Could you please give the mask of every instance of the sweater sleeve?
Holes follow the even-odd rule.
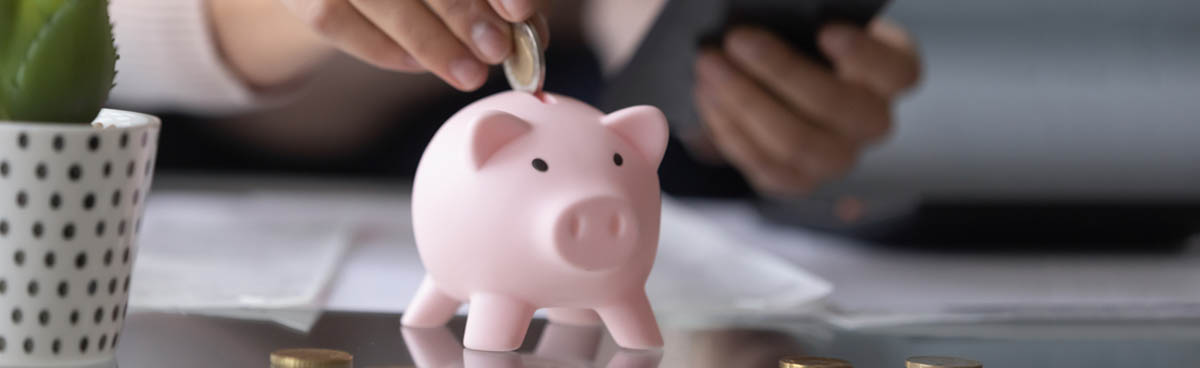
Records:
[[[209,115],[234,113],[264,104],[269,97],[254,90],[237,76],[223,60],[213,37],[204,0],[111,0],[110,11],[118,53],[116,84],[112,92],[111,103],[147,111],[174,111]]]

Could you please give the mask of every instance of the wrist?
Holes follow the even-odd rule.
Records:
[[[224,63],[248,85],[256,89],[268,89],[293,82],[303,77],[334,53],[335,49],[288,11],[278,0],[208,0],[206,10],[215,45]]]

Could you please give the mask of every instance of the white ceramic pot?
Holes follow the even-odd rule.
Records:
[[[144,200],[150,189],[160,121],[151,115],[104,109],[93,125],[0,121],[0,367],[73,367],[102,366],[112,362],[124,318],[132,266],[135,258]]]

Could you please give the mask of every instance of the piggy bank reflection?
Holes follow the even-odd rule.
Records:
[[[479,351],[462,348],[447,327],[431,328],[405,328],[401,331],[416,368],[536,368],[546,367],[567,368],[574,367],[585,368],[602,366],[610,368],[658,368],[662,358],[661,351],[616,349],[605,365],[600,350],[604,342],[603,329],[598,326],[581,326],[550,323],[544,329],[533,353],[497,352]]]
[[[472,103],[451,117],[434,136],[421,159],[414,179],[412,208],[415,240],[427,275],[401,321],[407,327],[443,326],[463,303],[469,303],[464,345],[473,350],[508,351],[520,346],[535,310],[547,307],[550,321],[581,325],[606,324],[616,343],[625,348],[642,349],[662,346],[662,338],[644,290],[656,253],[659,233],[661,202],[657,170],[666,149],[668,131],[665,116],[655,107],[637,106],[606,114],[584,103],[564,96],[503,92]]]

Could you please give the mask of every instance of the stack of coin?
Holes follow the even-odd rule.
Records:
[[[546,65],[543,53],[543,42],[540,38],[534,26],[528,22],[512,24],[513,44],[513,53],[503,62],[503,68],[507,79],[513,90],[537,94],[541,92],[543,84]]]
[[[917,356],[906,359],[906,368],[982,368],[982,364],[977,361],[953,357],[941,356]]]
[[[323,349],[282,349],[274,352],[270,354],[270,358],[271,368],[353,368],[353,359],[352,355],[346,352],[342,351]]]
[[[804,356],[788,356],[780,359],[778,367],[781,368],[853,368],[849,362],[843,360],[831,358]]]

